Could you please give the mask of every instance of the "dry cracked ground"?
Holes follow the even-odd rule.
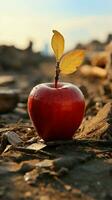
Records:
[[[107,54],[103,51],[99,57],[94,57],[91,62],[88,57],[84,64],[77,73],[67,77],[62,77],[62,81],[67,81],[78,85],[84,94],[86,101],[86,110],[84,119],[79,129],[72,140],[68,141],[64,141],[50,142],[46,143],[39,138],[30,121],[27,111],[27,100],[29,92],[34,85],[44,81],[52,81],[53,79],[54,67],[53,69],[54,62],[52,58],[45,58],[43,63],[41,60],[43,59],[40,55],[38,55],[39,63],[38,70],[36,67],[32,67],[32,63],[35,64],[37,58],[37,54],[35,55],[28,49],[22,53],[12,48],[7,54],[12,56],[15,51],[19,58],[11,63],[12,60],[8,59],[7,63],[4,64],[2,55],[0,58],[1,67],[0,86],[0,200],[63,200],[108,200],[112,199],[112,70],[112,66]],[[26,67],[29,62],[31,66],[27,68],[27,70],[18,68],[22,65],[22,62]],[[2,47],[0,54],[6,55],[7,47]],[[10,70],[5,67],[9,64]],[[30,62],[27,61],[30,55]],[[4,59],[6,61],[7,55]]]

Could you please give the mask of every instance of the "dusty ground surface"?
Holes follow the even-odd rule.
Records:
[[[86,110],[84,119],[82,124],[72,140],[66,142],[62,141],[49,143],[45,144],[38,136],[31,123],[27,111],[27,99],[30,91],[33,86],[41,82],[52,81],[53,79],[53,62],[49,62],[45,63],[42,63],[38,69],[34,68],[23,69],[18,71],[17,69],[5,70],[1,69],[1,75],[9,75],[13,78],[12,82],[4,79],[5,81],[1,81],[0,90],[14,89],[17,90],[19,95],[19,99],[13,110],[9,112],[1,113],[0,118],[0,141],[1,145],[0,166],[0,200],[61,200],[59,199],[68,200],[68,199],[75,200],[107,200],[112,199],[112,87],[111,74],[109,71],[109,77],[103,78],[88,76],[85,77],[80,71],[68,77],[62,77],[61,80],[74,83],[79,86],[85,96],[86,102]]]

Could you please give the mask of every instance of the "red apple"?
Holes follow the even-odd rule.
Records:
[[[72,84],[68,83],[58,83],[58,85],[56,89],[53,83],[44,83],[38,85],[33,88],[29,96],[28,101],[28,111],[31,119],[40,137],[44,139],[45,141],[56,140],[62,140],[71,139],[75,132],[77,130],[81,123],[83,118],[85,107],[85,102],[84,97],[82,93],[78,87]]]

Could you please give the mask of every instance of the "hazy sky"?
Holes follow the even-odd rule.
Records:
[[[0,43],[16,44],[17,46],[22,48],[26,47],[29,39],[32,39],[35,43],[35,49],[42,49],[45,43],[50,43],[50,39],[52,34],[52,29],[56,29],[62,33],[65,37],[66,41],[66,49],[74,47],[77,42],[86,42],[92,39],[96,38],[101,40],[105,39],[107,34],[112,32],[112,0],[0,0]]]

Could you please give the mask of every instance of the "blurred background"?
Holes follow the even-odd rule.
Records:
[[[101,87],[102,81],[107,80],[107,75],[111,79],[109,71],[111,63],[112,45],[112,0],[96,0],[92,1],[88,0],[29,0],[0,0],[0,86],[2,92],[11,89],[18,91],[20,98],[27,102],[28,94],[34,85],[44,82],[50,82],[54,81],[55,73],[55,59],[51,47],[52,30],[55,29],[62,33],[65,38],[65,52],[74,49],[85,49],[86,55],[83,64],[76,73],[68,76],[61,76],[59,80],[75,83],[82,89],[86,96],[88,91],[92,95],[97,93],[103,95],[99,91],[98,87],[94,89],[94,82]]]
[[[34,42],[34,51],[38,50],[47,53],[51,52],[50,43],[50,38],[52,33],[52,29],[56,29],[63,33],[65,37],[66,41],[66,49],[74,48],[75,45],[79,42],[86,43],[93,39],[98,39],[104,42],[108,34],[112,32],[112,23],[111,25],[112,17],[112,0],[101,0],[97,1],[97,0],[92,1],[86,0],[45,0],[47,1],[41,0],[4,0],[0,0],[0,27],[1,25],[0,34],[0,43],[3,44],[15,45],[19,48],[26,48],[30,39]]]

